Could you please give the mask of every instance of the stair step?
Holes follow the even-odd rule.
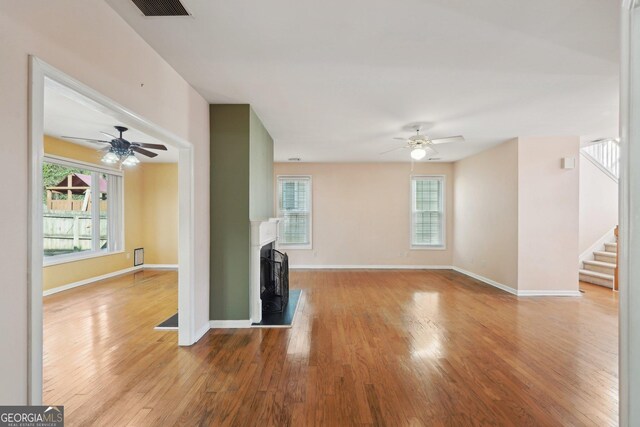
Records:
[[[584,269],[579,270],[579,280],[586,282],[610,288],[613,288],[614,277],[613,275],[601,273]]]
[[[617,253],[617,243],[605,243],[605,250],[606,252]]]
[[[615,271],[616,264],[607,262],[586,260],[583,262],[585,270],[593,271],[606,274],[613,275]]]
[[[596,261],[615,263],[616,263],[617,255],[614,253],[602,251],[594,251],[593,253]]]

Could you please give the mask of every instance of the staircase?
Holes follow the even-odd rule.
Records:
[[[593,260],[583,260],[583,268],[579,270],[579,280],[586,282],[607,287],[612,289],[617,290],[617,243],[605,243],[604,251],[601,250],[593,252]],[[620,146],[618,138],[603,138],[603,139],[592,141],[582,146],[581,153],[597,167],[617,183],[619,179],[620,155]],[[617,242],[618,230],[617,226],[614,233]]]
[[[617,256],[617,243],[605,243],[605,251],[594,251],[594,260],[587,260],[583,261],[583,269],[579,269],[579,279],[582,281],[614,289],[614,281]]]

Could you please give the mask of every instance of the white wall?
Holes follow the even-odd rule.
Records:
[[[462,269],[479,275],[517,290],[518,272],[518,149],[517,140],[513,140],[455,163],[454,173],[454,221],[453,264]]]
[[[394,265],[451,266],[453,235],[452,221],[453,203],[453,169],[451,163],[415,163],[413,174],[437,174],[446,176],[446,231],[447,250],[411,250],[410,245],[410,195],[411,163],[275,163],[274,175],[312,175],[313,248],[309,250],[284,250],[289,254],[291,266],[310,265],[318,266],[337,265]]]
[[[561,158],[568,157],[578,158],[580,145],[578,137],[518,138],[518,291],[578,291],[578,244],[579,228],[578,224],[579,212],[579,168],[566,170],[561,168]]]
[[[579,224],[579,253],[581,254],[588,250],[606,234],[618,224],[618,185],[615,181],[596,166],[586,157],[586,156],[580,155]]]
[[[208,324],[209,244],[209,153],[208,104],[104,2],[99,0],[63,0],[39,2],[5,0],[0,3],[0,63],[2,67],[0,82],[0,113],[3,137],[0,143],[0,154],[6,161],[0,171],[0,198],[11,201],[11,209],[4,209],[0,229],[4,251],[0,261],[0,276],[2,280],[2,296],[0,304],[0,404],[25,404],[27,399],[27,286],[28,130],[28,55],[32,54],[144,117],[194,144],[195,150],[195,229],[196,327]]]
[[[455,163],[454,266],[507,286],[521,293],[534,292],[552,293],[563,292],[578,292],[578,254],[579,169],[567,170],[561,169],[561,158],[579,156],[579,139],[575,137],[545,137],[541,138],[519,138]]]

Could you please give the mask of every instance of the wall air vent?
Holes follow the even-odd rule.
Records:
[[[132,0],[135,5],[140,9],[145,16],[188,16],[190,15],[179,0]]]

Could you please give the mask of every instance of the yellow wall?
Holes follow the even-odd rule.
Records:
[[[177,163],[147,163],[143,165],[142,220],[143,246],[145,250],[145,264],[178,264],[178,167]]]
[[[125,245],[124,252],[44,267],[43,272],[43,289],[46,290],[131,267],[133,266],[133,248],[145,247],[145,263],[162,264],[177,264],[178,204],[177,164],[152,164],[146,163],[124,170],[125,224]],[[96,150],[46,136],[44,142],[45,153],[96,164],[100,164],[101,154]],[[164,233],[156,233],[154,226],[163,223]],[[159,208],[160,200],[164,200],[164,208]]]

